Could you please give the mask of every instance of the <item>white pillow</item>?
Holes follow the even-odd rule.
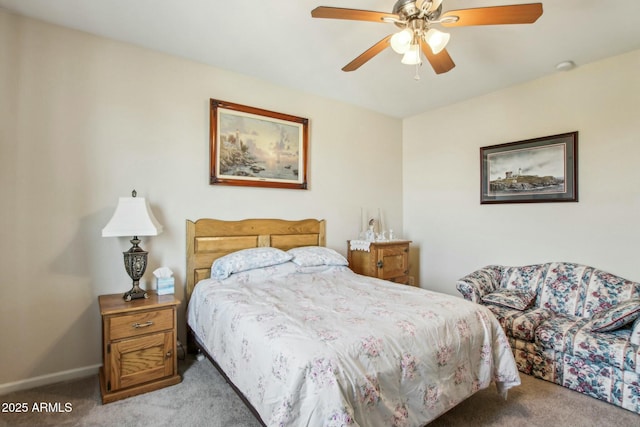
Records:
[[[279,249],[271,247],[259,247],[241,250],[224,256],[215,260],[212,265],[211,272],[211,278],[220,280],[224,279],[235,273],[258,268],[281,264],[291,260],[293,256]]]
[[[292,262],[300,266],[306,267],[326,265],[344,266],[348,265],[348,261],[343,256],[333,249],[319,246],[308,246],[304,247],[293,248],[286,252],[293,256]]]

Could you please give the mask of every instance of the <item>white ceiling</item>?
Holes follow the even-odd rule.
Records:
[[[419,70],[420,80],[414,80],[415,67],[401,64],[399,55],[387,49],[354,72],[344,73],[341,68],[386,35],[398,31],[394,24],[311,18],[310,11],[319,5],[390,12],[396,0],[273,0],[269,1],[209,0],[0,0],[0,6],[23,15],[186,58],[268,81],[280,85],[335,99],[401,118],[556,72],[555,64],[572,59],[578,66],[640,48],[640,0],[542,0],[544,13],[535,24],[447,28],[452,38],[447,48],[456,65],[452,71],[437,76],[426,62]],[[530,3],[536,0],[443,0],[443,11],[475,7]]]

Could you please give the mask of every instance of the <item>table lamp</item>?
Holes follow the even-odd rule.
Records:
[[[123,253],[125,267],[127,272],[133,281],[132,289],[122,295],[125,301],[142,298],[148,298],[148,293],[139,287],[139,281],[146,269],[148,252],[139,247],[139,236],[150,236],[157,235],[162,232],[163,227],[155,218],[147,201],[143,198],[136,197],[137,193],[133,189],[131,197],[120,197],[116,210],[109,222],[102,230],[102,237],[110,237],[133,236],[131,241],[132,246],[128,251]]]

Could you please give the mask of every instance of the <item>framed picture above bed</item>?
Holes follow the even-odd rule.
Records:
[[[302,189],[307,189],[308,127],[308,119],[228,102],[210,99],[210,185],[224,185]]]
[[[481,204],[548,202],[578,202],[578,197],[578,131],[480,148],[481,192]]]

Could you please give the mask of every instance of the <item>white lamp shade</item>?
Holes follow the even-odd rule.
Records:
[[[433,53],[436,54],[440,53],[446,46],[450,38],[450,34],[431,28],[425,33],[424,38],[427,43],[430,47]]]
[[[401,31],[393,35],[390,40],[390,44],[392,48],[396,53],[403,54],[408,50],[412,40],[413,34],[411,30],[406,28]]]
[[[420,52],[419,45],[413,43],[405,53],[401,61],[401,63],[408,65],[413,65],[420,64],[421,62]]]
[[[139,197],[120,197],[116,210],[109,222],[102,230],[102,237],[108,237],[131,236],[151,236],[161,234],[163,227],[154,216],[147,201],[143,198]]]

